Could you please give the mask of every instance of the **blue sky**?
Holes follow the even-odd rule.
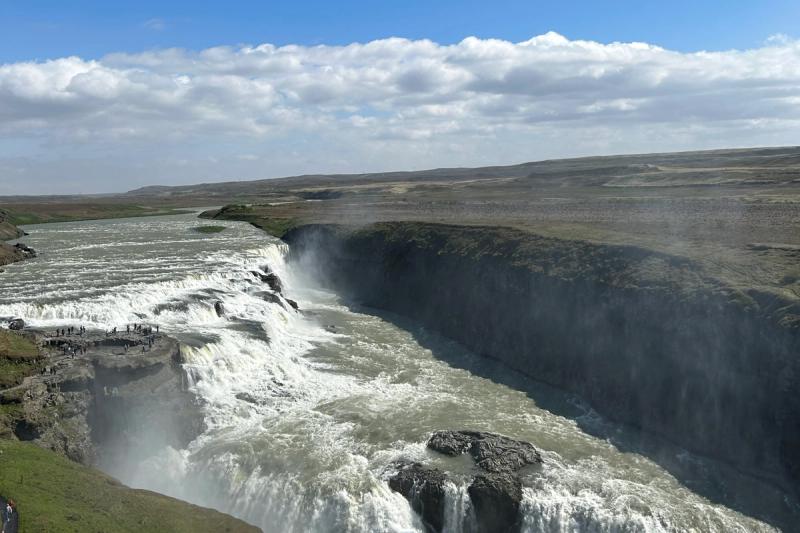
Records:
[[[0,4],[0,62],[9,62],[76,55],[95,59],[108,53],[170,47],[201,49],[219,45],[254,44],[345,44],[395,36],[417,39],[426,38],[442,44],[454,43],[470,35],[520,41],[553,30],[569,38],[601,41],[642,41],[681,51],[712,50],[756,47],[773,34],[791,35],[800,29],[800,0],[728,1],[536,1],[452,1],[375,0],[223,2],[142,0],[138,2],[2,0]]]
[[[432,1],[154,2],[0,0],[0,194],[117,192],[148,185],[266,178],[311,173],[342,173],[506,164],[558,157],[797,144],[800,135],[800,1],[712,1],[522,2]]]

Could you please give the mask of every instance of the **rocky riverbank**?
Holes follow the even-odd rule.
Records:
[[[341,293],[362,304],[402,314],[524,374],[578,394],[607,417],[648,430],[693,451],[721,460],[794,490],[800,477],[800,373],[796,354],[800,353],[800,305],[772,294],[736,290],[708,274],[690,260],[631,246],[615,246],[548,238],[510,229],[451,226],[422,223],[382,223],[351,230],[331,225],[297,227],[284,235],[301,267],[312,269]]]
[[[2,242],[0,242],[0,268],[4,265],[34,257],[36,256],[36,252],[25,244],[19,243],[12,245]],[[16,239],[25,235],[25,233],[10,222],[8,214],[4,210],[0,210],[0,241],[4,241]]]

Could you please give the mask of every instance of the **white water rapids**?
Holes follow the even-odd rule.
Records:
[[[33,326],[82,325],[104,329],[136,322],[159,324],[161,332],[181,339],[193,392],[202,400],[207,429],[184,450],[164,449],[149,458],[109,461],[98,466],[132,486],[146,488],[228,512],[267,531],[423,532],[423,526],[403,497],[387,488],[387,464],[404,457],[455,472],[448,490],[446,531],[470,531],[471,517],[465,483],[471,466],[465,461],[435,456],[424,447],[427,437],[436,429],[472,429],[493,431],[531,442],[544,453],[544,466],[524,475],[523,531],[582,531],[771,531],[775,528],[746,514],[793,515],[797,509],[779,491],[664,443],[651,442],[603,420],[576,399],[503,370],[486,370],[493,366],[456,345],[399,318],[345,306],[339,296],[318,287],[286,261],[286,246],[245,224],[224,222],[225,232],[203,235],[190,229],[203,223],[191,215],[82,222],[30,226],[25,241],[41,253],[37,259],[12,265],[0,277],[0,317],[20,317]],[[258,295],[269,288],[249,273],[267,264],[284,282],[286,295],[300,304],[301,313]],[[222,301],[227,316],[217,317],[213,302]],[[493,372],[503,372],[503,379],[486,379]]]

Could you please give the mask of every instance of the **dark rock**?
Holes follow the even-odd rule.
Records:
[[[34,249],[22,243],[17,243],[13,246],[19,251],[22,252],[25,256],[29,258],[36,257],[37,253]]]
[[[469,453],[479,467],[487,473],[476,476],[468,490],[475,514],[478,532],[515,532],[520,530],[519,509],[522,496],[522,484],[517,472],[524,467],[542,462],[540,453],[529,443],[512,439],[495,433],[471,431],[437,431],[430,438],[427,445],[432,450],[451,456]]]
[[[288,298],[285,298],[286,302],[295,310],[299,310],[299,306],[296,301],[293,300]]]
[[[251,394],[246,392],[235,393],[235,397],[240,400],[253,404],[257,404],[259,403],[257,399]]]
[[[493,473],[513,473],[528,465],[542,463],[541,454],[529,443],[512,439],[501,435],[487,432],[467,431],[436,431],[427,443],[428,448],[450,456],[455,456],[468,452],[483,470]]]
[[[281,281],[279,277],[267,266],[260,267],[265,272],[251,271],[251,275],[252,274],[263,282],[268,284],[271,289],[275,292],[281,294],[283,290],[283,286]]]
[[[478,532],[495,533],[514,533],[520,531],[520,517],[519,510],[522,497],[522,485],[518,476],[511,473],[478,474],[468,489],[469,495],[474,509]]]
[[[392,466],[397,468],[397,473],[390,477],[388,482],[391,489],[401,494],[408,500],[412,507],[421,517],[428,531],[441,532],[444,524],[445,496],[444,486],[446,478],[445,474],[441,470],[425,467],[418,462],[396,462]]]
[[[268,273],[263,279],[270,287],[274,292],[281,294],[283,290],[282,283],[280,279],[277,275],[273,273]]]
[[[222,317],[225,316],[225,309],[224,305],[221,301],[217,301],[216,303],[215,301],[214,308],[216,313],[218,317]]]
[[[9,325],[9,329],[14,330],[21,330],[25,327],[25,323],[23,319],[21,319],[17,318],[10,321]]]
[[[260,297],[264,300],[268,302],[277,304],[285,307],[283,300],[277,294],[269,292],[263,291],[255,294]]]
[[[473,442],[473,438],[466,434],[466,432],[454,431],[437,431],[432,435],[427,444],[428,448],[443,454],[450,456],[457,456],[467,452],[471,449]]]
[[[249,272],[251,273],[250,274],[264,282],[266,282],[266,274],[264,274],[258,271],[253,270]]]

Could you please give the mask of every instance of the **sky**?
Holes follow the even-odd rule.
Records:
[[[800,144],[800,1],[678,1],[668,2],[412,1],[176,2],[67,2],[0,0],[0,195],[113,192],[149,185],[266,178],[307,173],[357,172],[503,164],[558,157],[732,147]]]

